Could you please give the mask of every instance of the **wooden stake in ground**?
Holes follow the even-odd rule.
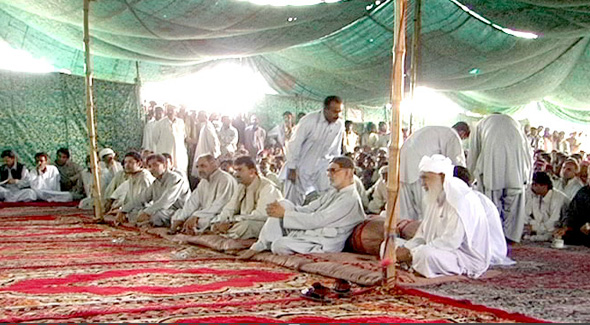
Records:
[[[100,190],[100,171],[98,167],[97,144],[96,138],[95,119],[93,98],[92,89],[92,72],[90,51],[89,22],[89,14],[90,0],[84,0],[83,8],[84,12],[84,36],[85,60],[85,70],[86,102],[87,125],[89,141],[89,149],[91,169],[93,177],[92,195],[93,195],[95,217],[96,221],[103,221],[102,200]]]
[[[403,98],[404,80],[404,58],[406,50],[405,40],[406,12],[407,0],[396,0],[395,6],[394,53],[391,86],[392,117],[391,126],[391,136],[389,150],[388,175],[388,191],[387,218],[385,232],[385,250],[383,260],[386,268],[385,273],[385,285],[390,288],[395,286],[395,260],[396,262],[394,232],[397,221],[396,203],[399,190],[399,157],[401,133],[401,103]]]

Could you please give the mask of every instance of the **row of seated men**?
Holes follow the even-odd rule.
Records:
[[[189,234],[212,232],[228,238],[243,239],[254,238],[258,240],[239,257],[246,259],[267,250],[277,254],[340,252],[356,226],[367,218],[354,179],[354,162],[348,157],[334,157],[327,171],[332,189],[306,205],[298,206],[285,199],[274,183],[259,174],[255,161],[250,157],[239,157],[234,162],[235,177],[219,168],[216,160],[210,155],[198,156],[197,167],[201,181],[191,194],[185,177],[180,173],[169,169],[164,155],[152,155],[147,158],[147,168],[154,179],[152,185],[141,166],[141,157],[136,153],[127,153],[124,160],[124,172],[132,176],[127,193],[136,193],[125,198],[123,204],[112,204],[109,214],[115,215],[116,222],[131,222],[143,226],[169,227],[169,233],[174,234],[180,231]],[[402,263],[407,263],[419,273],[427,277],[460,274],[477,277],[484,273],[490,265],[513,263],[506,257],[507,249],[497,209],[454,175],[454,167],[448,158],[438,155],[431,157],[425,157],[420,166],[424,187],[426,191],[427,211],[415,237],[406,242],[399,241],[398,255]],[[136,187],[145,187],[139,192]]]

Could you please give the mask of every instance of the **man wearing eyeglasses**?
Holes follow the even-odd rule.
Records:
[[[355,227],[366,218],[360,197],[355,187],[353,178],[354,163],[349,157],[334,157],[326,171],[332,188],[327,192],[314,201],[304,206],[297,206],[288,200],[276,201],[268,205],[266,211],[269,217],[261,230],[258,241],[247,251],[241,254],[239,258],[248,259],[260,252],[266,250],[271,250],[274,254],[285,255],[296,253],[317,253],[340,252],[344,247],[346,241]]]

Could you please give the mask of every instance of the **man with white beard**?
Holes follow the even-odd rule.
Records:
[[[424,156],[419,165],[420,175],[425,191],[425,208],[424,219],[421,223],[414,237],[396,249],[397,261],[410,264],[415,271],[428,278],[450,275],[460,275],[464,274],[472,278],[478,278],[490,267],[491,257],[490,237],[489,227],[485,212],[480,200],[474,192],[461,180],[453,176],[453,166],[450,159],[441,155]]]
[[[426,126],[413,133],[403,144],[400,151],[400,190],[398,198],[400,213],[400,219],[418,220],[422,220],[422,187],[420,183],[418,165],[422,157],[437,154],[449,157],[453,164],[457,166],[465,166],[465,156],[462,147],[461,141],[470,136],[470,127],[464,122],[458,122],[451,128],[444,126]]]
[[[298,124],[291,139],[286,145],[286,162],[280,176],[281,179],[286,179],[284,187],[285,198],[296,205],[303,205],[306,195],[315,192],[322,194],[330,190],[330,183],[325,171],[328,167],[332,158],[340,155],[341,151],[344,128],[340,115],[343,109],[343,100],[336,96],[329,96],[324,101],[324,110],[305,115]]]
[[[530,175],[532,160],[532,150],[518,122],[509,116],[502,114],[492,114],[479,122],[472,133],[470,139],[470,149],[467,167],[477,181],[477,189],[483,193],[494,202],[500,214],[506,238],[514,242],[520,242],[526,221],[525,206],[525,188]]]

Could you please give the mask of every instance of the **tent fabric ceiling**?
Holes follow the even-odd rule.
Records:
[[[378,6],[369,1],[352,1],[296,7],[259,6],[242,1],[168,0],[99,0],[91,2],[91,27],[94,73],[100,79],[132,82],[136,76],[136,60],[139,64],[141,79],[145,81],[160,80],[196,71],[204,67],[241,57],[238,61],[256,68],[281,94],[296,94],[318,100],[328,94],[342,94],[349,102],[376,105],[388,102],[391,64],[394,1],[389,0]],[[509,35],[477,19],[449,0],[423,0],[419,84],[446,91],[468,109],[476,111],[512,111],[534,100],[545,100],[559,117],[580,121],[590,108],[590,91],[586,85],[590,82],[589,17],[590,6],[583,1],[567,0],[464,0],[460,2],[501,27],[533,32],[542,37],[532,40]],[[24,49],[76,74],[83,74],[81,0],[0,0],[0,37],[15,47]],[[412,36],[413,0],[408,11],[408,35]]]

